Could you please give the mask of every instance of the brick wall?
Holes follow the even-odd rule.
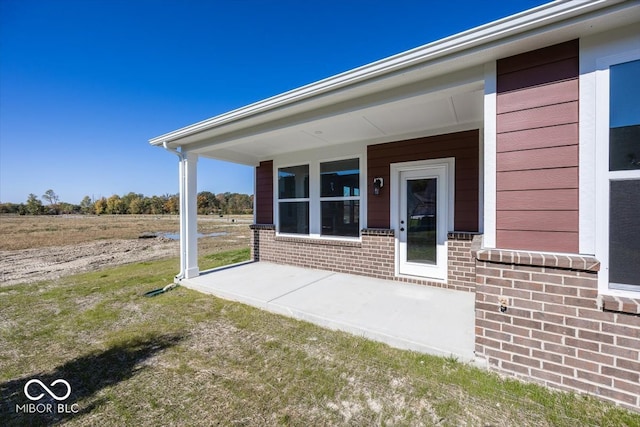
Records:
[[[276,236],[274,225],[252,225],[252,260],[265,261],[360,275],[458,290],[471,291],[475,290],[474,259],[472,249],[475,233],[449,233],[448,256],[450,260],[449,277],[446,283],[408,277],[396,277],[395,272],[395,238],[394,231],[389,229],[362,229],[361,241],[354,241],[285,236]]]
[[[476,267],[475,252],[480,249],[482,239],[482,235],[475,233],[464,233],[454,232],[448,234],[448,283],[451,288],[460,290],[475,291],[476,274],[475,271]]]
[[[640,410],[640,317],[637,313],[638,300],[615,302],[615,298],[598,298],[597,281],[598,261],[591,257],[547,254],[500,250],[482,250],[477,252],[476,286],[476,356],[486,359],[489,367],[531,381],[557,388],[592,394],[636,410]],[[629,313],[609,310],[632,309],[636,310]]]

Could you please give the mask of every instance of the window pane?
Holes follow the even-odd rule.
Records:
[[[309,234],[309,202],[279,202],[279,232],[284,233]]]
[[[610,158],[609,171],[640,169],[640,101],[640,60],[611,66],[610,71],[610,136],[609,140]]]
[[[633,126],[627,126],[610,129],[609,143],[610,145],[610,171],[629,170],[640,169],[640,124]]]
[[[322,227],[322,235],[344,236],[351,237],[358,237],[360,229],[359,226],[359,214],[360,202],[357,200],[350,200],[348,201],[325,201],[321,202]]]
[[[292,166],[278,169],[279,199],[302,198],[309,198],[309,165]]]
[[[609,282],[613,284],[630,285],[640,285],[640,180],[610,181],[610,219],[609,242]]]
[[[347,197],[360,195],[359,186],[359,159],[349,159],[337,161],[321,163],[320,167],[321,177],[321,197]]]

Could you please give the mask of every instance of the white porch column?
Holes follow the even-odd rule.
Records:
[[[190,278],[197,277],[199,273],[197,249],[197,162],[198,158],[197,154],[186,152],[180,162],[180,252],[181,271],[184,275],[184,278]]]
[[[484,128],[483,143],[484,147],[483,160],[484,179],[483,183],[484,199],[484,206],[483,219],[484,223],[483,232],[483,247],[488,248],[496,248],[496,227],[497,187],[496,166],[497,155],[497,63],[494,61],[485,65],[484,122]]]

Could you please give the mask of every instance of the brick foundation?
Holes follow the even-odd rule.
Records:
[[[274,225],[257,225],[252,225],[252,260],[265,261],[367,276],[389,280],[399,281],[473,292],[475,288],[475,261],[471,248],[478,244],[480,236],[475,233],[448,233],[449,276],[446,283],[408,277],[396,277],[395,272],[395,238],[394,231],[389,229],[362,229],[360,241],[325,239],[289,236],[276,236]]]
[[[557,388],[592,394],[635,410],[640,410],[640,318],[637,314],[638,300],[633,300],[598,297],[597,275],[600,265],[595,258],[499,250],[482,250],[477,252],[476,286],[476,356],[487,360],[489,367],[531,381]]]

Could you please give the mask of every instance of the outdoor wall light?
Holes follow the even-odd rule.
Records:
[[[384,183],[383,178],[379,177],[375,177],[373,181],[374,195],[378,195],[380,194],[380,190],[384,185]]]

